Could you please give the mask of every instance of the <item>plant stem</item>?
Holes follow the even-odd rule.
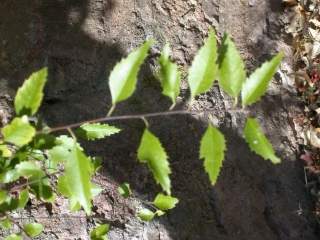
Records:
[[[107,114],[107,117],[110,117],[114,111],[116,107],[116,104],[113,104]]]
[[[209,110],[196,110],[192,111],[188,110],[178,110],[172,111],[156,112],[152,113],[136,114],[130,115],[110,116],[104,117],[75,123],[68,125],[60,126],[52,128],[48,130],[46,130],[46,133],[49,133],[71,129],[79,127],[84,124],[96,123],[101,122],[106,122],[120,120],[129,120],[146,118],[151,118],[163,116],[184,115],[194,115],[206,113],[212,113],[216,111],[215,109],[211,109]],[[231,109],[226,111],[233,112],[242,112],[246,113],[244,109],[237,110],[233,110]],[[37,134],[45,133],[43,131],[38,131]]]

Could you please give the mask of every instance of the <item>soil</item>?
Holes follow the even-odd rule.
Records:
[[[286,58],[263,101],[251,108],[251,114],[258,117],[282,161],[281,165],[273,165],[250,152],[242,137],[242,130],[247,112],[233,111],[230,99],[216,86],[209,92],[199,97],[192,105],[192,109],[213,109],[212,115],[166,117],[150,120],[152,131],[159,136],[169,155],[172,168],[173,194],[180,199],[179,205],[167,215],[149,223],[141,223],[135,216],[135,209],[143,204],[142,200],[151,200],[160,189],[154,183],[150,174],[146,168],[137,163],[136,152],[144,125],[140,120],[113,123],[124,129],[119,135],[94,143],[83,143],[91,155],[102,156],[105,165],[96,180],[105,190],[95,201],[95,214],[100,216],[102,220],[111,224],[109,240],[135,239],[162,240],[177,239],[207,240],[211,239],[228,240],[240,239],[283,240],[319,240],[319,231],[311,213],[312,204],[305,188],[303,165],[297,158],[300,140],[296,131],[295,119],[301,112],[290,75],[292,52],[282,28],[288,19],[283,13],[283,7],[280,0],[120,0],[79,0],[35,1],[2,0],[0,8],[0,93],[1,119],[4,124],[11,115],[9,108],[16,89],[30,73],[46,65],[49,69],[49,80],[41,113],[50,127],[103,116],[110,106],[110,96],[107,86],[107,77],[115,63],[149,37],[157,41],[151,52],[151,56],[141,72],[137,91],[133,97],[118,106],[114,115],[160,111],[169,109],[170,102],[161,95],[159,83],[153,76],[155,69],[155,58],[166,40],[170,42],[175,60],[183,66],[189,64],[206,35],[210,26],[215,28],[220,39],[225,31],[231,34],[246,61],[248,69],[252,70],[277,51],[285,51]],[[97,220],[85,218],[83,212],[70,215],[65,199],[59,199],[55,206],[38,205],[16,215],[23,221],[30,221],[34,218],[45,225],[45,231],[38,239],[88,239],[88,232]],[[221,175],[215,187],[211,187],[202,167],[202,163],[198,158],[198,142],[209,120],[222,129],[228,141],[228,151]],[[130,182],[135,196],[127,201],[117,194],[117,186],[124,181]],[[185,108],[189,93],[184,81],[178,108]]]

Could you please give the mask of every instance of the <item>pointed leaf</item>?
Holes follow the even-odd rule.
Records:
[[[90,239],[93,240],[105,240],[109,239],[107,237],[107,233],[108,233],[110,228],[109,224],[103,224],[101,225],[100,225],[93,229],[90,233]]]
[[[213,30],[209,32],[209,36],[204,45],[199,51],[195,57],[192,64],[191,68],[189,69],[189,73],[188,80],[191,92],[191,97],[193,98],[197,95],[205,92],[209,90],[212,84],[216,77],[217,73],[217,48],[216,37]]]
[[[39,235],[40,235],[43,230],[43,225],[38,223],[29,223],[24,225],[24,230],[27,235],[31,237],[35,237]]]
[[[8,194],[6,190],[4,190],[0,189],[0,204],[1,204],[5,201],[6,201]]]
[[[220,50],[219,61],[218,59],[219,65],[219,83],[222,89],[226,92],[231,96],[237,98],[241,90],[242,85],[246,78],[245,66],[239,53],[234,43],[229,36],[225,34]]]
[[[155,213],[149,210],[150,209],[143,208],[145,209],[141,209],[138,213],[138,218],[139,216],[140,220],[145,221],[147,222],[152,220],[155,216]]]
[[[113,126],[108,125],[108,124],[95,123],[91,124],[87,123],[80,127],[84,132],[85,130],[85,135],[88,140],[102,139],[103,138],[120,132],[121,130]]]
[[[252,151],[259,155],[266,160],[270,159],[272,163],[276,164],[281,162],[281,159],[276,156],[273,147],[264,134],[257,120],[253,118],[248,118],[245,127],[244,131],[244,135],[245,139],[249,146]]]
[[[165,211],[174,208],[179,201],[177,198],[169,196],[167,196],[161,193],[159,193],[156,197],[153,203],[159,209]]]
[[[130,97],[133,93],[135,91],[138,73],[141,66],[147,56],[147,54],[152,44],[152,41],[147,41],[140,47],[134,51],[129,54],[127,58],[124,59],[119,63],[115,66],[110,75],[109,80],[109,85],[111,93],[113,105],[126,99]]]
[[[14,118],[12,122],[8,125],[5,126],[1,131],[5,141],[13,144],[17,146],[21,147],[29,143],[33,138],[34,137],[36,132],[34,128],[30,125],[26,116],[25,116],[21,118]]]
[[[67,185],[67,188],[70,193],[70,197],[77,202],[83,207],[87,214],[91,214],[91,205],[92,207],[91,201],[93,197],[91,190],[92,187],[91,178],[93,171],[90,160],[81,150],[75,142],[71,150],[71,151],[66,160],[65,167],[65,181]]]
[[[47,68],[44,68],[34,73],[24,82],[23,86],[18,89],[15,99],[14,104],[17,115],[27,114],[28,115],[32,115],[36,113],[37,112],[39,107],[40,107],[43,96],[43,91],[45,84],[47,80]]]
[[[141,163],[147,163],[149,168],[152,171],[155,181],[161,185],[162,189],[170,195],[171,193],[171,185],[169,175],[171,171],[169,166],[168,157],[160,142],[158,138],[151,133],[148,129],[145,129],[138,151],[138,158]]]
[[[214,185],[216,182],[220,172],[224,158],[224,153],[226,149],[225,139],[222,133],[217,129],[211,126],[209,126],[206,131],[203,137],[202,138],[200,146],[200,159],[204,159],[204,166],[205,170],[208,174],[212,185]]]
[[[25,189],[21,191],[19,195],[19,199],[18,208],[19,208],[23,209],[26,205],[29,199],[29,193],[27,189]]]
[[[181,73],[180,73],[177,65],[170,60],[170,48],[169,44],[166,44],[163,50],[162,54],[159,59],[160,71],[160,80],[163,91],[162,90],[163,95],[164,95],[170,98],[173,103],[175,103],[180,91]]]
[[[284,54],[280,53],[274,57],[271,61],[266,62],[259,68],[254,71],[251,75],[244,83],[242,89],[242,103],[245,107],[245,105],[250,105],[258,101],[265,93],[267,89],[269,83],[272,79],[277,70],[278,67],[281,62],[283,55]]]

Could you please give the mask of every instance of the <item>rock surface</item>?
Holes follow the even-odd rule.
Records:
[[[169,101],[160,95],[160,86],[153,76],[155,65],[155,57],[167,39],[174,50],[174,58],[181,66],[189,64],[206,35],[210,26],[215,28],[220,39],[224,31],[229,32],[236,42],[251,71],[275,52],[281,50],[286,53],[286,58],[268,93],[261,102],[251,109],[251,114],[257,116],[283,162],[275,166],[251,153],[242,138],[242,130],[247,112],[233,111],[230,99],[216,86],[208,93],[199,97],[192,106],[193,109],[209,109],[215,111],[212,115],[168,117],[150,120],[152,130],[160,137],[169,154],[173,170],[173,194],[180,199],[179,205],[170,214],[150,223],[140,223],[134,215],[135,208],[142,205],[141,200],[151,200],[159,189],[152,180],[147,170],[136,162],[136,151],[143,128],[143,122],[137,121],[115,123],[124,129],[121,134],[95,144],[86,144],[90,154],[102,156],[104,160],[104,168],[96,180],[106,190],[95,200],[96,212],[103,221],[111,223],[112,227],[109,236],[110,240],[131,239],[165,240],[174,239],[207,239],[232,240],[236,239],[287,240],[318,239],[314,221],[309,214],[311,207],[304,185],[303,167],[296,157],[299,140],[295,131],[295,118],[299,112],[299,105],[289,76],[291,52],[282,33],[283,18],[280,0],[123,0],[119,1],[103,0],[79,0],[35,1],[2,0],[0,8],[0,73],[1,85],[0,94],[1,120],[4,124],[10,114],[7,109],[16,89],[30,73],[44,65],[49,66],[49,81],[41,113],[51,127],[58,125],[104,116],[110,103],[106,79],[115,63],[147,38],[158,40],[141,74],[137,92],[132,98],[120,105],[115,114],[150,112],[166,110],[170,105]],[[96,220],[86,219],[82,213],[70,218],[66,201],[61,199],[51,209],[43,205],[20,214],[25,220],[36,218],[45,225],[47,231],[38,239],[88,239],[88,232]],[[228,143],[227,157],[217,185],[211,187],[198,159],[198,143],[209,119],[218,125],[226,135]],[[124,201],[116,192],[118,184],[126,181],[130,182],[137,197]],[[183,82],[179,107],[184,107],[188,98],[187,84]],[[65,214],[63,218],[56,217]]]

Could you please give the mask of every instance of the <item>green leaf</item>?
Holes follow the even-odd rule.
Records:
[[[249,146],[252,151],[259,155],[266,160],[270,159],[272,163],[276,164],[281,162],[281,159],[276,156],[273,147],[264,134],[257,120],[253,118],[248,118],[245,125],[244,134],[245,139]]]
[[[7,230],[11,228],[12,227],[12,223],[9,218],[6,218],[0,221],[0,227],[5,230]]]
[[[1,190],[0,188],[0,204],[1,204],[5,201],[6,201],[8,194],[6,190]]]
[[[90,233],[90,239],[93,240],[105,240],[109,239],[107,237],[107,233],[108,233],[110,228],[109,224],[103,224],[101,225],[100,225],[93,229]]]
[[[43,96],[43,91],[45,84],[47,80],[47,68],[43,68],[37,72],[33,73],[24,83],[23,86],[18,89],[15,99],[14,104],[17,115],[28,114],[26,115],[31,115],[35,114],[38,110],[39,106],[40,107]]]
[[[90,140],[101,139],[105,137],[110,136],[114,134],[118,133],[121,131],[120,129],[113,126],[108,125],[108,124],[95,123],[91,124],[88,123],[84,124],[80,127],[85,133],[86,139]]]
[[[157,208],[164,211],[174,208],[179,201],[177,198],[169,196],[167,196],[161,193],[159,193],[156,197],[153,203]]]
[[[243,83],[246,78],[245,66],[239,53],[234,43],[229,36],[225,34],[220,50],[219,61],[218,59],[219,65],[219,83],[223,90],[231,96],[237,98],[241,90]]]
[[[166,44],[163,50],[162,54],[159,59],[160,70],[160,74],[159,76],[163,91],[162,90],[163,95],[164,95],[170,98],[173,103],[175,103],[180,91],[181,73],[180,73],[177,65],[171,61],[170,60],[170,48],[169,44]]]
[[[29,193],[27,189],[25,189],[21,191],[19,195],[19,199],[18,208],[19,208],[23,209],[29,200]]]
[[[138,216],[140,220],[145,221],[147,222],[152,220],[155,217],[155,213],[148,209],[144,208],[145,209],[141,209],[138,213]]]
[[[216,182],[220,172],[224,158],[224,153],[226,149],[225,139],[222,133],[217,129],[209,125],[204,135],[201,140],[200,149],[200,159],[204,159],[204,166],[205,170],[208,174],[212,185],[214,185]]]
[[[152,172],[155,180],[159,183],[164,191],[169,195],[171,194],[171,185],[169,175],[171,171],[169,166],[168,157],[160,142],[158,138],[151,133],[148,129],[145,129],[138,151],[138,158],[141,163],[147,163],[149,168]]]
[[[204,45],[199,51],[195,57],[192,64],[191,68],[189,70],[189,75],[188,80],[191,92],[191,98],[193,98],[197,95],[205,92],[209,90],[213,83],[216,77],[217,73],[217,47],[216,38],[215,34],[213,30],[210,30],[209,36]]]
[[[27,223],[29,224],[25,224],[24,227],[23,227],[26,234],[31,237],[35,237],[39,235],[40,235],[43,230],[43,225],[38,223]]]
[[[20,235],[14,234],[12,234],[8,236],[3,240],[23,240],[22,236]]]
[[[39,178],[39,179],[45,176],[45,173],[37,163],[33,161],[24,161],[26,162],[22,162],[17,165],[16,164],[16,169],[19,175],[28,178]]]
[[[283,57],[283,53],[279,53],[270,61],[265,62],[262,66],[254,71],[251,75],[244,83],[242,89],[242,104],[243,106],[248,105],[250,105],[258,101],[265,93],[267,89],[269,83],[276,72],[279,65],[280,64]]]
[[[17,146],[21,147],[27,144],[32,140],[36,133],[35,129],[29,124],[28,119],[25,115],[21,118],[14,118],[12,122],[4,127],[1,131],[5,141],[13,144]]]
[[[160,217],[161,216],[165,215],[166,212],[165,212],[161,210],[157,210],[155,213],[155,215]]]
[[[81,150],[76,142],[75,142],[66,160],[65,167],[65,179],[66,189],[68,189],[70,196],[74,202],[78,202],[84,209],[87,214],[91,214],[91,205],[92,207],[91,201],[93,197],[91,189],[92,188],[91,177],[93,173],[92,166],[90,160]]]
[[[15,181],[20,177],[16,169],[11,169],[13,170],[8,170],[3,173],[0,174],[0,182],[2,183],[6,183],[4,184],[9,183]]]
[[[129,54],[127,58],[124,59],[119,63],[115,66],[110,75],[109,80],[109,85],[111,93],[113,105],[126,99],[130,97],[133,93],[135,91],[138,73],[141,66],[147,56],[149,50],[152,44],[152,41],[147,41],[140,47],[134,51]]]
[[[57,137],[55,142],[56,146],[49,150],[48,153],[48,163],[47,163],[49,170],[56,170],[59,163],[61,163],[65,162],[68,158],[72,149],[74,144],[74,140],[68,136],[62,135],[62,136]]]
[[[118,193],[125,198],[128,198],[132,193],[129,183],[125,183],[121,184],[118,188]]]
[[[10,158],[12,156],[12,152],[10,150],[7,145],[0,145],[0,156],[7,158]]]

